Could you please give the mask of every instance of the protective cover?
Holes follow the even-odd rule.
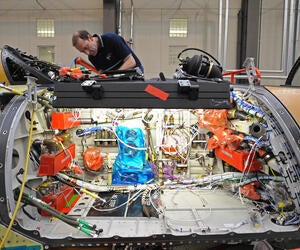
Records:
[[[118,136],[119,144],[119,152],[114,163],[113,170],[113,175],[112,184],[142,184],[147,182],[153,178],[153,173],[150,164],[146,160],[146,150],[144,140],[144,134],[140,128],[130,128],[122,126],[118,126],[116,130],[116,135]]]

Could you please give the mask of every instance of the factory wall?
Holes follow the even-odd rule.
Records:
[[[0,35],[1,33],[0,42],[1,47],[6,44],[12,47],[18,48],[22,51],[27,52],[32,55],[38,56],[38,46],[54,46],[55,48],[54,55],[56,63],[62,65],[69,65],[74,56],[78,55],[77,51],[72,47],[71,36],[72,38],[72,33],[78,29],[86,29],[98,31],[101,31],[102,27],[102,23],[100,22],[102,15],[102,10],[97,9],[95,10],[76,11],[60,10],[61,11],[53,10],[48,10],[44,11],[38,10],[18,11],[14,12],[13,11],[6,13],[0,12]],[[36,32],[36,20],[40,18],[47,19],[54,19],[55,27],[55,37],[51,38],[37,37]]]
[[[124,5],[122,11],[121,35],[127,40],[133,39],[132,47],[144,65],[146,78],[158,77],[159,72],[163,72],[167,77],[171,77],[178,66],[178,62],[175,57],[184,48],[197,48],[205,50],[221,61],[226,70],[235,69],[238,43],[237,38],[238,14],[241,7],[241,0],[229,0],[228,25],[228,39],[225,46],[224,38],[225,26],[225,17],[224,10],[222,16],[221,51],[219,47],[219,1],[215,0],[191,1],[193,0],[179,1],[177,5],[156,7],[140,6],[134,9],[133,23],[131,20],[131,14],[130,1],[124,0]],[[0,11],[0,46],[7,44],[33,55],[38,56],[38,46],[54,46],[54,56],[56,64],[69,66],[75,56],[86,57],[78,52],[72,47],[71,40],[72,33],[79,29],[86,29],[93,33],[102,33],[102,20],[103,12],[101,8],[84,10],[42,10],[38,9],[32,10]],[[277,75],[281,77],[287,75],[282,69],[282,49],[286,52],[287,48],[283,48],[284,42],[284,35],[283,18],[284,0],[262,0],[262,7],[260,53],[259,58],[255,58],[259,68],[266,71],[266,75]],[[170,18],[188,18],[188,33],[186,38],[169,38],[169,22]],[[50,18],[55,20],[55,38],[37,38],[36,33],[36,20],[40,18]],[[199,52],[194,51],[184,55],[191,56]],[[272,81],[276,84],[282,83],[282,78],[278,81]],[[223,0],[223,11],[225,5]],[[226,60],[223,58],[226,53]],[[174,51],[178,47],[178,52]]]
[[[151,76],[155,76],[160,72],[164,72],[167,76],[172,77],[172,74],[178,67],[179,60],[173,60],[169,57],[175,56],[171,52],[171,48],[178,46],[178,51],[174,54],[177,56],[181,48],[198,48],[206,51],[218,59],[218,10],[218,1],[202,1],[194,6],[188,6],[182,9],[136,9],[134,23],[134,48],[141,57],[145,67],[145,71]],[[229,13],[229,25],[228,36],[229,40],[227,49],[227,53],[231,55],[226,62],[230,68],[234,68],[236,63],[237,27],[237,13],[240,7],[240,1],[233,1]],[[173,18],[188,18],[188,33],[186,38],[179,37],[169,38],[169,20]],[[130,9],[126,9],[124,15],[124,22],[123,35],[131,34],[129,30],[130,19]],[[201,53],[196,51],[192,51],[182,54],[183,57]]]

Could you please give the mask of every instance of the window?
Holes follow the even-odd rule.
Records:
[[[46,61],[52,63],[54,63],[55,59],[55,57],[54,46],[38,46],[38,56],[40,60]]]
[[[188,20],[186,19],[180,18],[182,19],[170,19],[169,22],[169,37],[187,37],[188,27],[187,28],[188,22]]]
[[[169,46],[169,62],[168,60],[169,65],[178,65],[179,63],[179,61],[177,57],[178,55],[182,50],[186,48],[186,46],[182,46],[179,45],[175,46]]]
[[[53,19],[37,19],[37,37],[53,37],[55,36],[54,21]]]

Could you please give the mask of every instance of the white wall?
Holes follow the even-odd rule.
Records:
[[[210,53],[218,59],[219,19],[219,0],[159,0],[134,0],[133,45],[134,50],[144,65],[146,78],[158,77],[159,72],[163,72],[168,77],[172,77],[177,65],[168,65],[168,46],[177,45],[202,49]],[[25,10],[12,8],[8,10],[1,6],[0,11],[0,46],[7,44],[33,55],[38,56],[37,46],[42,45],[48,45],[55,46],[55,60],[57,64],[69,66],[73,58],[79,55],[86,58],[73,48],[71,42],[72,33],[79,29],[86,29],[93,33],[102,33],[102,24],[103,10],[101,5],[96,1],[98,8],[74,9],[42,9],[38,8]],[[283,7],[284,0],[262,0],[262,15],[261,24],[262,30],[261,34],[260,55],[257,61],[261,61],[259,67],[267,71],[275,71],[281,69],[281,48],[283,44],[282,36],[283,28]],[[229,17],[226,66],[225,70],[234,69],[236,64],[237,32],[237,15],[241,6],[241,0],[229,0]],[[168,38],[169,18],[183,18],[188,18],[188,38]],[[55,18],[55,38],[36,38],[36,22],[36,18]],[[130,19],[131,11],[130,6],[131,0],[123,0],[122,21],[122,34],[126,39],[130,39]],[[220,57],[224,56],[224,31],[225,1],[223,0],[222,37],[222,48]],[[40,1],[44,4],[51,2],[45,1]],[[264,73],[269,76],[275,73]],[[276,75],[284,76],[283,72]],[[279,79],[278,84],[284,82]],[[196,54],[196,51],[190,53]]]
[[[75,11],[62,10],[58,11],[53,10],[49,11],[34,10],[22,11],[21,10],[5,12],[0,11],[0,46],[7,45],[21,50],[35,56],[38,56],[38,46],[45,45],[55,46],[55,60],[58,65],[69,65],[71,61],[74,57],[79,55],[77,51],[73,48],[71,39],[74,31],[84,28],[92,31],[102,33],[102,10],[96,9],[95,10]],[[36,36],[36,18],[50,18],[55,20],[55,38],[42,38]]]
[[[157,77],[159,72],[164,72],[165,76],[172,77],[177,65],[168,65],[168,46],[174,45],[185,46],[188,48],[198,48],[206,51],[218,59],[218,46],[219,32],[218,28],[219,0],[204,0],[202,1],[182,1],[178,10],[178,0],[176,5],[169,5],[168,9],[165,5],[160,8],[154,7],[145,9],[141,8],[134,8],[134,30],[133,39],[134,43],[133,47],[144,64],[145,70],[145,75],[149,77]],[[237,14],[240,8],[241,0],[231,0],[230,3],[228,36],[229,40],[227,48],[227,57],[226,64],[229,69],[235,68],[236,62],[237,28]],[[169,38],[169,18],[188,18],[188,38]],[[129,8],[124,9],[123,16],[122,35],[126,38],[130,38],[130,19],[131,9],[127,6]],[[183,54],[183,57],[201,53],[196,51]],[[224,28],[224,12],[223,14],[223,30]]]

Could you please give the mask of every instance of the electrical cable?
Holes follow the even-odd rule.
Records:
[[[106,208],[100,209],[93,206],[91,207],[95,210],[101,212],[107,212],[116,210],[122,207],[127,204],[128,204],[133,200],[137,199],[138,197],[142,195],[142,191],[145,191],[141,189],[142,190],[139,190],[131,197],[126,201],[115,207],[110,208]]]
[[[21,168],[18,173],[17,172],[16,178],[20,185],[22,185],[22,180],[18,177],[19,175],[24,173],[24,169]],[[33,191],[37,191],[35,190],[31,187],[29,185],[25,184],[25,188],[26,187],[31,190]]]
[[[114,134],[119,142],[121,143],[126,147],[136,150],[144,151],[148,149],[144,147],[135,147],[128,144],[121,139],[120,138],[114,130],[109,127],[97,126],[95,127],[91,127],[84,130],[79,134],[76,135],[80,137],[82,136],[96,132],[99,130],[106,130],[111,132],[114,133]]]
[[[29,218],[33,220],[37,220],[37,218],[33,216],[28,212],[27,212],[25,208],[27,205],[28,204],[23,204],[25,205],[21,205],[23,206],[21,207],[24,214],[28,216]]]
[[[77,179],[71,177],[66,174],[60,172],[56,174],[64,179],[81,187],[83,187],[90,191],[97,192],[103,192],[120,191],[124,190],[129,191],[143,190],[147,188],[150,185],[155,185],[153,184],[148,184],[150,183],[154,180],[152,179],[151,179],[144,184],[134,185],[119,185],[113,186],[101,185],[97,185],[83,180]]]
[[[213,59],[217,64],[217,65],[221,66],[221,63],[214,57],[209,53],[205,51],[198,48],[188,48],[184,49],[179,53],[177,57],[179,60],[180,61],[184,60],[181,58],[180,57],[182,54],[183,53],[189,50],[195,50],[203,53],[207,55]]]
[[[34,113],[34,108],[33,106],[32,111],[31,120],[30,125],[27,150],[26,156],[25,165],[22,183],[20,190],[20,194],[19,194],[15,208],[9,224],[5,233],[5,234],[1,240],[0,247],[1,250],[4,246],[12,227],[14,222],[21,203],[22,195],[24,191],[25,187],[28,169],[29,163],[30,154],[32,135],[33,135]]]

